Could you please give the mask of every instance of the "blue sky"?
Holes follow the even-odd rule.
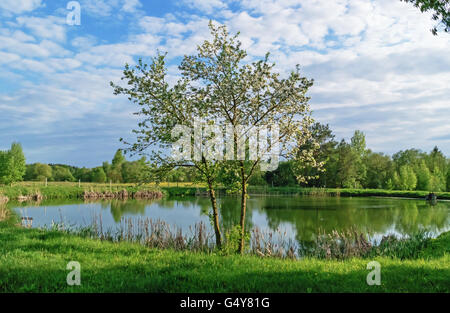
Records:
[[[114,96],[108,82],[120,80],[124,63],[134,63],[139,57],[148,58],[158,50],[168,52],[170,80],[175,81],[177,76],[176,64],[184,54],[194,53],[196,45],[209,37],[207,25],[209,19],[227,25],[232,32],[240,31],[242,44],[249,54],[248,61],[263,57],[269,51],[278,71],[286,74],[299,63],[304,75],[316,81],[309,94],[314,117],[322,123],[329,123],[338,138],[350,138],[355,128],[365,132],[369,149],[390,154],[413,147],[428,151],[437,145],[446,155],[450,155],[450,35],[441,33],[437,38],[429,31],[434,25],[430,15],[421,13],[409,4],[391,0],[255,0],[233,1],[203,0],[162,1],[124,0],[79,0],[81,11],[81,26],[66,25],[67,1],[23,0],[1,0],[0,8],[0,149],[7,149],[12,141],[22,142],[28,162],[61,163],[92,167],[111,159],[116,149],[121,148],[120,137],[130,138],[136,119],[132,114],[137,108],[124,98]]]

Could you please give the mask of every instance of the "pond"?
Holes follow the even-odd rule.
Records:
[[[435,236],[450,229],[450,202],[440,201],[433,205],[423,200],[401,199],[369,197],[353,198],[342,197],[282,196],[253,196],[248,200],[247,227],[252,228],[258,227],[262,232],[282,232],[287,238],[297,241],[312,241],[319,232],[329,233],[333,230],[346,230],[352,228],[369,235],[372,241],[376,241],[384,235],[391,234],[403,236],[425,229]],[[182,229],[184,233],[188,233],[191,226],[200,221],[205,223],[211,229],[209,220],[210,200],[206,197],[186,197],[182,198],[170,198],[150,201],[134,200],[122,201],[118,200],[93,202],[73,201],[44,201],[38,204],[9,204],[18,216],[33,217],[33,227],[43,227],[52,225],[52,221],[73,226],[87,226],[100,217],[103,229],[115,229],[126,219],[149,218],[153,220],[161,220]],[[228,229],[240,220],[240,199],[236,197],[223,197],[218,200],[220,211],[222,227]]]

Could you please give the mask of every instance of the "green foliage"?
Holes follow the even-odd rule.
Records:
[[[36,163],[29,167],[29,172],[31,173],[27,175],[30,180],[42,181],[49,180],[52,178],[53,172],[52,168],[48,164]]]
[[[353,147],[342,140],[337,147],[337,163],[335,168],[336,174],[335,178],[336,186],[340,187],[349,188],[358,188],[361,186],[360,182],[363,178],[359,176],[361,174],[360,157],[357,152]]]
[[[429,169],[426,165],[424,160],[421,160],[420,164],[417,169],[416,171],[417,175],[417,189],[419,190],[423,190],[432,191],[431,182],[432,177],[431,173]]]
[[[121,149],[120,149],[118,150],[117,150],[113,158],[112,163],[112,167],[114,168],[118,168],[126,161]]]
[[[11,170],[13,166],[13,161],[11,155],[8,151],[0,151],[0,182],[1,184],[5,184],[7,185],[12,183],[13,179],[11,174]]]
[[[52,180],[56,181],[60,181],[62,182],[64,181],[71,182],[76,180],[68,168],[60,166],[54,166],[52,169]]]
[[[25,158],[22,147],[19,143],[13,143],[9,152],[11,156],[12,162],[12,167],[10,171],[12,173],[10,173],[13,182],[17,182],[22,181],[26,171],[26,163]]]
[[[393,184],[391,179],[390,174],[393,168],[392,163],[389,157],[380,153],[374,153],[368,150],[366,155],[363,160],[366,166],[366,177],[363,186],[366,188],[380,188],[393,189]]]
[[[93,182],[102,183],[106,182],[107,177],[102,167],[100,167],[92,170],[91,181]]]
[[[23,152],[22,147],[19,143],[12,143],[10,151],[0,151],[0,183],[5,184],[13,184],[11,183],[22,181],[25,175],[26,171],[26,166],[25,157]]]
[[[347,188],[360,188],[398,190],[407,190],[442,191],[449,190],[450,161],[436,146],[429,154],[416,149],[409,149],[395,153],[392,158],[381,153],[375,153],[366,148],[365,137],[363,133],[356,130],[350,144],[343,140],[338,144],[333,140],[334,137],[328,127],[315,125],[316,129],[322,129],[318,133],[322,133],[322,139],[318,140],[320,144],[319,154],[316,158],[324,162],[323,171],[316,171],[317,178],[312,180],[307,184],[300,184],[301,186]],[[270,187],[278,170],[273,173],[268,173],[264,176]],[[276,186],[290,186],[289,182],[283,181]],[[289,177],[289,173],[284,173],[283,178]],[[279,168],[286,166],[281,161]]]
[[[446,178],[443,172],[437,167],[435,167],[432,174],[430,184],[430,190],[435,191],[445,191],[446,189]]]
[[[443,30],[448,33],[450,30],[450,0],[400,0],[406,2],[413,3],[415,7],[419,8],[421,12],[425,12],[432,11],[432,19],[439,22],[443,27]],[[433,35],[437,35],[438,31],[438,26],[435,26],[431,31]]]
[[[182,292],[308,292],[387,292],[450,292],[448,281],[450,256],[449,249],[450,233],[446,233],[435,239],[422,251],[421,258],[411,260],[386,257],[375,257],[382,266],[382,284],[378,286],[369,286],[366,282],[368,259],[356,258],[345,260],[323,260],[308,258],[298,261],[252,256],[210,254],[193,252],[153,249],[137,244],[125,242],[116,243],[90,239],[50,230],[24,229],[0,224],[0,292]],[[67,286],[66,277],[69,271],[64,271],[69,260],[76,260],[82,264],[82,286]]]
[[[293,173],[292,168],[292,162],[281,162],[278,167],[275,171],[269,171],[265,173],[265,179],[269,186],[294,186],[298,185],[297,180]]]
[[[408,165],[404,165],[400,167],[400,168],[398,176],[395,177],[394,181],[396,181],[396,188],[399,190],[415,190],[417,183],[417,177],[414,172],[412,168]]]
[[[369,252],[368,257],[373,258],[373,257],[384,256],[395,258],[403,259],[416,259],[423,255],[423,251],[429,246],[432,241],[429,234],[425,231],[421,231],[412,235],[407,238],[399,239],[392,235],[383,237],[379,245],[375,247]]]
[[[148,177],[149,173],[149,166],[147,165],[145,157],[144,157],[140,159],[141,160],[130,162],[124,162],[121,169],[122,173],[122,177],[124,182],[132,182],[134,183],[145,182]]]
[[[232,227],[225,232],[225,238],[223,246],[221,252],[224,255],[229,255],[239,253],[240,242],[241,240],[241,235],[242,229],[240,225],[233,225]],[[249,232],[245,232],[244,242],[249,243],[250,239],[250,234]]]

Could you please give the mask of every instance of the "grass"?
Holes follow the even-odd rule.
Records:
[[[157,189],[157,187],[153,185],[120,184],[112,184],[111,186],[108,184],[92,184],[84,183],[80,185],[73,183],[49,183],[46,187],[45,183],[37,183],[34,182],[30,183],[22,183],[11,186],[0,186],[0,196],[5,196],[12,200],[18,199],[22,196],[29,196],[40,195],[45,199],[73,199],[82,198],[85,191],[100,192],[117,192],[125,190],[129,193],[140,191],[146,191],[148,190],[153,191]]]
[[[25,229],[0,223],[0,292],[450,292],[450,231],[435,239],[422,251],[419,258],[402,260],[391,257],[376,257],[372,259],[353,258],[346,260],[322,260],[314,258],[295,260],[232,255],[226,256],[216,254],[185,251],[163,250],[147,247],[134,243],[123,242],[117,243],[86,238],[52,230]],[[366,267],[370,260],[377,260],[381,265],[381,286],[368,286],[365,278],[369,272]],[[78,261],[81,265],[81,286],[67,286],[66,277],[69,272],[66,267],[70,261]]]
[[[66,182],[49,182],[46,187],[45,182],[21,182],[12,186],[0,186],[0,196],[6,196],[11,200],[16,199],[20,196],[24,196],[40,194],[47,199],[73,199],[82,197],[83,191],[90,191],[101,192],[110,191],[115,192],[126,189],[129,192],[134,192],[138,190],[149,190],[162,189],[166,195],[173,196],[195,196],[199,194],[206,195],[208,190],[202,185],[189,182],[163,182],[159,184],[151,183],[139,185],[131,183],[125,184],[109,184]],[[406,191],[375,189],[350,189],[328,188],[284,187],[254,186],[250,186],[248,189],[250,195],[302,195],[325,196],[364,197],[370,196],[391,197],[418,198],[424,199],[429,193],[428,191]],[[435,192],[439,199],[450,199],[450,192]],[[220,186],[217,190],[217,195],[226,195],[226,190]]]
[[[404,191],[396,190],[374,189],[362,189],[318,188],[292,187],[280,187],[258,186],[249,186],[248,191],[250,195],[301,195],[324,196],[362,197],[374,196],[385,197],[419,198],[424,199],[429,193],[429,191]],[[172,196],[194,196],[198,193],[206,193],[206,188],[194,186],[183,186],[177,187],[173,186],[161,187],[166,193]],[[450,199],[450,192],[436,192],[438,199]],[[217,192],[219,194],[226,194],[226,189],[218,187]]]

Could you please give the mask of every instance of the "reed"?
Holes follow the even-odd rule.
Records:
[[[0,205],[0,222],[8,220],[10,216],[10,210],[9,210],[4,206]]]
[[[311,257],[322,259],[346,259],[354,257],[365,257],[373,247],[368,238],[363,233],[359,233],[356,229],[349,229],[340,231],[334,230],[329,233],[321,232],[319,234],[314,241],[309,243],[305,242],[302,243],[300,248],[302,256]]]
[[[429,232],[422,230],[408,237],[404,238],[398,238],[392,235],[384,236],[380,242],[378,246],[375,247],[370,251],[369,256],[385,256],[393,258],[398,258],[402,260],[407,259],[416,259],[420,257],[422,251],[428,247],[431,243],[432,238]]]
[[[342,260],[354,258],[372,258],[381,256],[402,259],[414,259],[420,257],[420,252],[427,248],[432,239],[429,233],[422,231],[405,238],[398,238],[393,235],[384,236],[381,241],[377,244],[366,235],[353,228],[345,230],[334,230],[330,232],[320,231],[313,241],[297,241],[288,236],[287,232],[280,229],[272,231],[263,231],[255,226],[248,234],[248,245],[247,254],[254,255],[265,258],[270,257],[285,259],[294,259],[309,258]],[[190,251],[211,253],[217,251],[215,244],[214,235],[206,224],[201,222],[191,226],[185,234],[181,228],[159,219],[155,220],[150,218],[123,218],[116,228],[104,229],[101,214],[92,217],[92,222],[87,227],[79,227],[65,224],[61,216],[61,222],[52,224],[49,230],[65,232],[83,237],[113,242],[125,242],[138,243],[150,248],[163,249],[169,249],[177,251]],[[236,254],[240,232],[238,228],[225,231],[224,242],[220,255]],[[7,214],[0,210],[0,220]]]

